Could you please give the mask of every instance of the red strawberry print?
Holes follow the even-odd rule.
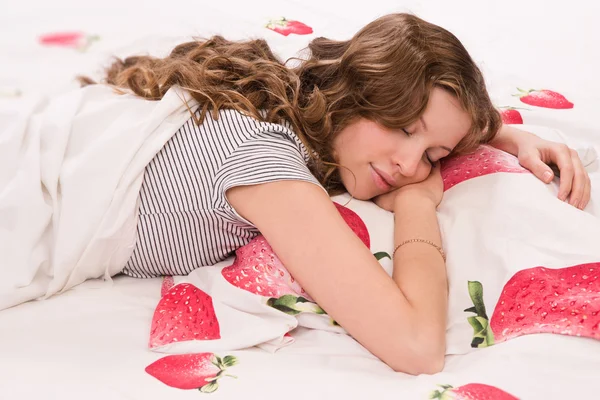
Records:
[[[292,34],[304,35],[313,33],[313,29],[305,24],[301,22],[293,20],[288,20],[283,17],[276,20],[272,20],[265,26],[269,29],[281,34],[285,36]]]
[[[226,368],[236,365],[238,361],[236,357],[228,355],[222,358],[212,353],[198,353],[196,354],[170,355],[158,360],[146,367],[145,371],[168,386],[181,389],[198,389],[202,392],[209,393],[214,392],[218,387],[218,380],[223,376],[237,377],[225,374]]]
[[[484,347],[523,335],[537,333],[548,333],[587,337],[600,340],[600,278],[600,263],[590,263],[557,269],[538,267],[519,271],[505,284],[490,321],[487,316],[483,299],[483,289],[481,283],[475,281],[468,284],[470,296],[475,306],[464,311],[478,314],[467,319],[475,330],[471,347]]]
[[[212,298],[204,292],[193,285],[188,283],[182,283],[175,286],[161,298],[155,311],[152,322],[149,344],[149,348],[153,349],[158,347],[177,342],[193,340],[207,340],[220,339],[220,327],[213,307]]]
[[[239,248],[236,252],[236,257],[232,265],[224,268],[221,271],[223,276],[228,282],[237,287],[262,296],[277,298],[287,294],[304,297],[310,299],[306,293],[288,272],[263,236],[259,235],[246,245]]]
[[[537,90],[533,89],[525,90],[518,88],[517,89],[520,93],[513,96],[518,96],[522,102],[534,106],[555,109],[570,109],[574,107],[574,104],[567,100],[562,94],[549,90],[544,89],[542,90]]]
[[[439,385],[443,390],[437,390],[431,393],[430,399],[440,399],[447,400],[445,399],[464,400],[519,400],[516,397],[504,391],[493,386],[477,383],[471,383],[455,388],[450,385]]]
[[[370,236],[366,226],[362,219],[353,211],[339,204],[334,202],[334,204],[344,220],[348,225],[354,232],[363,242],[367,248],[370,248]]]
[[[174,285],[174,278],[171,276],[164,276],[162,281],[161,290],[161,297],[164,297],[171,289]]]
[[[77,49],[80,51],[84,51],[95,41],[99,40],[99,36],[95,35],[88,35],[82,32],[56,32],[58,33],[53,33],[41,35],[38,39],[40,44],[48,46],[57,46]]]
[[[461,182],[477,177],[499,172],[520,173],[529,173],[529,171],[520,165],[517,158],[512,155],[490,146],[485,145],[479,147],[474,153],[466,155],[450,157],[442,160],[441,165],[441,172],[444,184],[444,192]]]
[[[503,124],[523,124],[523,119],[519,111],[518,112],[519,108],[514,107],[505,107],[500,107],[500,113]]]

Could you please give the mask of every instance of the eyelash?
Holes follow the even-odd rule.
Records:
[[[431,160],[431,159],[427,153],[428,152],[425,152],[425,156],[428,162],[432,165],[435,163]],[[409,132],[404,128],[402,128],[402,130],[407,136],[408,137],[412,137],[413,135],[413,134]]]

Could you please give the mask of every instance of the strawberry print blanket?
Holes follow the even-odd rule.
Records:
[[[86,3],[63,0],[42,3],[23,0],[3,9],[4,40],[0,41],[0,289],[0,399],[185,399],[192,398],[337,399],[576,399],[594,397],[600,364],[598,332],[597,283],[600,166],[594,149],[574,138],[599,146],[598,97],[600,87],[597,43],[600,32],[595,5],[540,1],[467,2],[462,8],[449,1],[383,0],[355,5],[337,1],[205,2],[178,0],[166,4],[139,0]],[[160,147],[161,138],[149,148],[138,147],[142,159],[125,154],[143,134],[168,133],[169,127],[153,124],[152,114],[177,124],[179,100],[175,95],[167,107],[137,103],[141,119],[119,119],[120,102],[99,106],[109,93],[99,91],[47,101],[76,87],[74,76],[81,74],[99,78],[111,57],[138,54],[166,55],[175,44],[217,33],[231,39],[264,38],[284,61],[319,36],[344,41],[367,23],[386,13],[412,12],[453,32],[463,43],[484,74],[493,103],[502,111],[503,121],[575,147],[592,176],[592,202],[581,212],[556,199],[557,182],[545,186],[520,168],[513,157],[485,148],[470,158],[445,163],[445,197],[438,214],[443,233],[450,287],[446,366],[439,375],[414,377],[392,371],[343,331],[287,273],[260,238],[223,263],[181,278],[141,280],[122,276],[108,280],[129,249],[107,252],[111,236],[126,241],[133,200],[143,159]],[[356,216],[346,219],[386,271],[391,274],[392,217],[372,204],[340,196],[332,199]],[[132,175],[121,174],[119,162],[86,182],[75,173],[92,159],[110,155],[129,159]],[[107,127],[120,141],[91,142],[82,126],[94,135]],[[92,214],[81,213],[81,202],[89,202]],[[73,198],[75,183],[87,190]],[[54,241],[60,250],[52,255],[47,246]],[[15,166],[25,166],[16,181]]]
[[[466,354],[488,346],[496,346],[522,335],[553,334],[600,340],[600,218],[592,212],[579,210],[557,199],[558,179],[549,185],[544,184],[519,164],[515,157],[489,146],[481,146],[474,154],[444,160],[442,166],[445,194],[439,209],[439,219],[448,260],[447,265],[450,286],[447,354]],[[300,327],[347,334],[296,282],[261,235],[237,251],[235,258],[212,267],[200,268],[186,277],[168,278],[163,281],[163,294],[154,313],[148,345],[150,350],[190,357],[194,354],[233,351],[255,345],[271,352],[293,343],[293,330]],[[392,215],[367,202],[352,200],[346,195],[333,198],[338,210],[347,223],[380,262],[384,269],[391,275]],[[372,240],[370,232],[388,230],[388,237]],[[435,396],[450,396],[451,387],[441,387]],[[217,360],[212,363],[221,369],[226,362]]]

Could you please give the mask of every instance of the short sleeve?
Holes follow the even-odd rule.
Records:
[[[310,171],[307,165],[308,158],[305,148],[297,138],[290,136],[284,128],[282,132],[276,132],[270,131],[257,133],[240,144],[230,155],[221,166],[216,177],[217,200],[233,211],[238,218],[245,222],[249,223],[236,213],[228,202],[225,195],[227,190],[234,187],[260,184],[286,180],[298,180],[313,183],[326,191]]]

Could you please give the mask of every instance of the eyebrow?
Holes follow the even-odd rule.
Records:
[[[427,126],[423,117],[421,116],[420,115],[419,119],[423,126],[425,132],[427,132]],[[454,150],[445,146],[437,146],[445,150],[449,153],[450,153]]]

